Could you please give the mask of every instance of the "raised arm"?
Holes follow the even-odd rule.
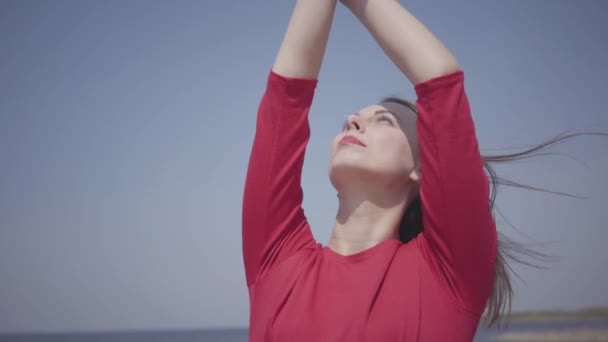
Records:
[[[396,0],[343,0],[342,2],[355,14],[389,57],[407,78],[415,85],[433,78],[459,70],[458,62],[451,53],[434,34]]]
[[[270,269],[297,251],[315,244],[302,208],[303,194],[301,187],[301,176],[305,152],[310,135],[308,116],[328,39],[331,24],[337,0],[298,0],[276,60],[267,80],[266,89],[258,109],[255,134],[246,176],[242,212],[242,228],[243,252],[247,285],[252,285]]]
[[[481,314],[492,291],[497,240],[496,231],[489,203],[489,191],[488,180],[484,172],[468,100],[464,86],[464,76],[456,60],[444,45],[419,21],[395,0],[353,0],[344,2],[361,21],[396,65],[415,87],[418,96],[417,105],[418,114],[417,127],[420,152],[421,182],[420,191],[424,221],[424,232],[418,240],[421,252],[446,290],[466,309]]]
[[[296,4],[274,64],[273,69],[275,72],[286,77],[317,79],[320,71],[328,40],[329,34],[335,11],[337,0],[298,0]]]

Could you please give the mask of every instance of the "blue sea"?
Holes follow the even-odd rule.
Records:
[[[215,329],[201,330],[151,331],[117,332],[83,333],[69,333],[0,335],[0,342],[125,342],[222,342],[247,342],[247,328],[235,328],[233,329]],[[562,330],[576,328],[608,328],[608,321],[579,321],[581,322],[545,323],[533,323],[511,322],[509,326],[498,331],[494,328],[491,329],[480,327],[474,342],[489,342],[495,340],[492,338],[503,332],[520,331],[553,330]]]

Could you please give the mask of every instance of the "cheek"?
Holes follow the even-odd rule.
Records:
[[[374,158],[376,161],[385,165],[390,165],[390,169],[410,169],[413,164],[412,155],[406,138],[400,135],[384,135],[378,137],[374,144],[375,148],[374,155],[379,158]]]

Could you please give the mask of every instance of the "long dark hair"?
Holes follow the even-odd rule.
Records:
[[[511,280],[511,274],[517,275],[509,263],[509,261],[515,262],[529,266],[543,268],[542,264],[546,262],[556,260],[556,258],[535,250],[528,245],[515,241],[498,231],[498,247],[495,264],[494,283],[494,288],[486,306],[486,318],[489,326],[499,324],[504,317],[510,315],[513,292]],[[489,180],[491,190],[489,200],[492,211],[502,215],[495,205],[497,186],[502,185],[536,191],[549,192],[555,194],[578,198],[582,197],[560,192],[547,190],[515,182],[498,176],[492,164],[509,162],[548,154],[542,150],[548,147],[570,138],[581,135],[608,135],[607,133],[573,133],[561,134],[533,147],[514,153],[498,155],[482,155],[483,164]],[[405,243],[411,240],[424,230],[422,206],[420,197],[417,197],[406,210],[402,218],[399,228],[400,240]],[[386,97],[381,102],[391,102],[405,106],[416,113],[416,106],[410,102],[396,97]]]

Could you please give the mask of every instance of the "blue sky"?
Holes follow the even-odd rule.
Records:
[[[248,318],[248,302],[241,256],[240,217],[242,191],[258,101],[291,12],[293,1],[98,1],[0,1],[0,279],[0,331],[85,330],[245,326]],[[608,130],[608,115],[605,103],[608,92],[606,1],[411,1],[410,7],[453,51],[463,67],[482,152],[534,144],[566,130]],[[608,249],[604,248],[608,237],[608,139],[582,137],[557,147],[562,156],[498,167],[501,175],[529,184],[589,196],[586,201],[504,188],[499,192],[498,206],[520,232],[503,225],[501,229],[515,239],[542,243],[542,250],[562,258],[543,271],[516,266],[523,280],[515,280],[515,310],[574,308],[608,304]],[[347,114],[392,94],[414,99],[413,89],[349,12],[339,8],[311,114],[312,135],[304,167],[305,210],[318,240],[327,242],[337,206],[336,197],[326,174],[330,143]]]

